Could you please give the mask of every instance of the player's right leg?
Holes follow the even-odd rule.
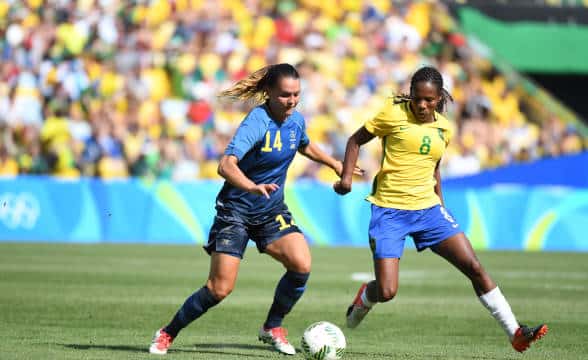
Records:
[[[201,288],[188,297],[168,325],[158,330],[153,339],[149,351],[153,354],[163,355],[166,354],[173,341],[180,331],[228,296],[234,287],[241,259],[231,255],[221,253],[213,252],[211,258],[210,274],[206,285]]]
[[[405,239],[413,222],[414,213],[408,210],[403,210],[380,207],[376,205],[371,205],[371,217],[369,227],[369,243],[373,255],[376,280],[361,286],[346,313],[346,323],[349,328],[356,328],[367,314],[375,303],[388,301],[395,297],[398,287],[399,260],[403,252]]]
[[[230,294],[236,282],[239,266],[248,241],[247,227],[237,214],[218,214],[209,235],[209,242],[203,247],[211,256],[209,276],[206,285],[188,297],[182,306],[177,312],[170,323],[157,331],[152,341],[150,348],[150,353],[162,355],[166,354],[173,341],[180,331],[202,315],[209,309],[217,304]]]
[[[353,301],[347,310],[346,315],[346,325],[350,328],[356,328],[359,324],[371,309],[374,304],[375,306],[376,301],[370,301],[367,295],[367,287],[370,285],[376,283],[373,281],[369,283],[363,283],[360,287]]]
[[[373,306],[378,302],[385,302],[389,301],[395,297],[398,287],[399,258],[384,258],[374,260],[376,280],[361,285],[352,303],[348,308],[346,314],[346,323],[348,328],[354,328],[358,326]]]

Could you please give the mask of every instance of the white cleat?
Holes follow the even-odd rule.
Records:
[[[173,342],[174,338],[163,330],[163,328],[157,331],[154,336],[151,344],[149,350],[151,354],[163,355],[167,354],[169,348]]]
[[[361,296],[368,284],[364,283],[360,288],[352,304],[348,307],[346,315],[346,324],[348,328],[354,328],[358,326],[367,314],[371,309],[371,307],[366,307],[361,299]]]
[[[273,346],[275,350],[283,354],[290,355],[295,355],[296,351],[294,347],[289,342],[286,337],[287,335],[287,330],[282,327],[277,327],[269,329],[262,327],[259,332],[258,339],[263,342],[269,344]]]

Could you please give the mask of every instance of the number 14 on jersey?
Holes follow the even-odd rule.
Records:
[[[278,150],[276,151],[281,151],[282,147],[281,137],[280,130],[276,130],[275,137],[272,146],[271,137],[271,132],[269,131],[266,132],[264,145],[261,149],[262,152],[272,152],[274,148]]]

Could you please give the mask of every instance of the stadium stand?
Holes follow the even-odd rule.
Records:
[[[468,42],[443,4],[429,2],[399,3],[379,0],[363,6],[360,1],[340,0],[337,7],[328,2],[309,1],[165,0],[125,2],[113,0],[47,1],[0,1],[0,177],[22,174],[47,174],[69,178],[95,176],[107,179],[133,177],[161,178],[181,181],[216,178],[217,160],[238,124],[251,105],[220,102],[216,94],[250,72],[271,63],[288,62],[297,65],[303,79],[303,93],[299,110],[305,115],[310,138],[341,159],[347,137],[376,111],[391,94],[406,91],[411,72],[428,63],[441,69],[447,88],[455,99],[448,112],[457,130],[441,171],[449,177],[475,174],[484,169],[546,157],[578,153],[588,148],[588,142],[573,124],[568,123],[554,113],[541,120],[521,106],[521,94],[496,67]],[[332,182],[334,174],[299,157],[291,169],[290,179],[309,178]],[[360,160],[369,181],[378,168],[380,145],[373,141]]]

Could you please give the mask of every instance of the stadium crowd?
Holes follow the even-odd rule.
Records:
[[[309,138],[335,157],[342,158],[347,137],[377,110],[388,96],[406,91],[410,75],[422,65],[434,65],[442,72],[447,89],[455,99],[447,111],[457,130],[441,168],[446,177],[473,174],[482,169],[549,156],[582,151],[588,144],[577,131],[554,115],[542,122],[521,111],[521,95],[489,62],[475,52],[442,5],[431,2],[409,2],[339,0],[336,7],[326,1],[153,0],[147,1],[95,0],[0,0],[0,177],[21,174],[50,174],[62,177],[97,176],[107,179],[133,176],[179,180],[216,179],[217,161],[250,105],[224,102],[216,95],[249,73],[271,63],[287,62],[296,65],[303,79],[300,109],[306,119]],[[298,156],[290,171],[290,179],[311,178],[332,182],[334,173]],[[366,171],[366,181],[372,178],[379,167],[380,145],[374,140],[361,155],[360,164]]]

